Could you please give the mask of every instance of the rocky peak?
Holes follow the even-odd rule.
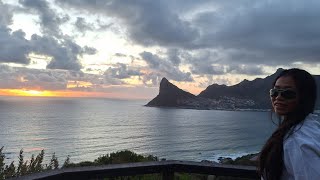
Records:
[[[179,104],[182,100],[185,100],[191,98],[195,98],[196,96],[188,92],[184,91],[168,81],[165,77],[160,81],[159,93],[156,97],[147,104],[147,106],[175,106]]]
[[[182,90],[180,89],[176,86],[171,83],[164,77],[163,77],[160,83],[159,92],[159,94],[167,94],[173,93],[176,91]]]

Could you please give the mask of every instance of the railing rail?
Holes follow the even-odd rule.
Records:
[[[55,170],[38,173],[33,174],[20,177],[13,179],[37,179],[41,180],[62,179],[66,179],[70,180],[75,179],[101,179],[107,177],[128,176],[157,173],[161,173],[164,180],[174,180],[174,172],[187,173],[206,174],[208,175],[225,176],[258,179],[258,175],[255,167],[251,166],[225,165],[202,162],[182,161],[156,161],[154,162],[140,162],[136,163],[116,164],[107,165],[99,166],[79,167],[73,168],[66,168]]]

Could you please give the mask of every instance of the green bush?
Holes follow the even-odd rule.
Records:
[[[223,164],[240,165],[255,166],[259,165],[257,163],[257,161],[252,161],[251,159],[259,154],[247,154],[249,155],[245,155],[241,157],[239,157],[234,160],[230,158],[221,158],[221,157],[217,160],[219,160],[219,163]]]
[[[25,175],[59,168],[59,164],[58,159],[54,153],[51,158],[49,164],[43,164],[44,156],[44,149],[36,156],[32,155],[30,160],[25,161],[24,159],[23,150],[20,150],[19,157],[18,156],[19,161],[17,167],[15,165],[13,160],[10,165],[6,165],[4,161],[5,159],[5,154],[1,151],[3,151],[3,146],[0,150],[0,180],[1,180],[13,177],[17,177]],[[107,154],[99,157],[93,161],[86,161],[75,163],[70,162],[70,157],[68,156],[64,162],[61,168],[75,167],[94,166],[110,164],[114,164],[134,162],[159,161],[157,157],[151,155],[147,156],[142,156],[128,150],[122,150],[124,151],[119,151],[115,153]],[[145,176],[148,177],[150,176]]]

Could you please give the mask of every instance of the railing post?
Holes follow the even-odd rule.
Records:
[[[165,168],[163,172],[162,173],[162,180],[174,180],[174,171],[173,170],[169,168]]]

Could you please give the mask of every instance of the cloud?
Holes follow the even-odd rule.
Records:
[[[57,0],[53,1],[41,0],[18,0],[21,6],[15,7],[0,2],[0,43],[2,47],[0,51],[0,62],[10,62],[24,64],[29,64],[28,53],[34,53],[51,57],[47,69],[62,69],[76,71],[95,67],[83,67],[79,59],[85,54],[93,55],[98,52],[94,47],[82,46],[74,39],[77,33],[109,31],[123,40],[124,44],[135,46],[140,52],[139,57],[113,52],[114,60],[130,59],[145,62],[148,67],[140,67],[129,64],[118,63],[106,70],[101,84],[125,84],[122,79],[139,76],[145,84],[157,84],[163,76],[176,81],[191,81],[197,77],[243,74],[249,76],[265,75],[265,67],[274,67],[284,65],[292,67],[296,61],[311,66],[319,63],[320,55],[320,24],[317,19],[320,15],[320,2],[313,0],[306,2],[296,0],[292,1],[285,0],[281,1],[270,0],[255,1],[249,0],[237,1],[175,0],[152,1],[140,0],[135,1],[127,0],[98,0],[94,1],[86,0]],[[23,30],[12,30],[8,28],[12,24],[13,12],[36,15],[39,17],[38,22],[41,28],[41,34],[32,34],[31,39],[27,39]],[[67,35],[62,31],[69,28],[75,31]],[[224,80],[214,79],[220,81],[230,82]],[[74,20],[71,15],[76,15]]]
[[[158,1],[147,1],[141,0],[137,1],[123,0],[115,0],[106,2],[104,1],[97,1],[93,2],[88,0],[72,1],[55,0],[60,4],[80,8],[85,10],[99,12],[109,16],[114,17],[121,21],[117,22],[124,24],[127,29],[128,35],[132,41],[147,46],[153,45],[172,46],[180,46],[187,45],[200,35],[195,28],[191,26],[189,22],[182,19],[170,8],[166,2]]]
[[[110,67],[105,71],[104,75],[111,78],[122,79],[129,78],[133,76],[140,76],[144,75],[140,70],[139,68],[134,68],[122,63],[119,63],[115,64],[115,67]]]
[[[310,1],[306,2],[298,1],[257,1],[250,4],[246,7],[236,8],[230,13],[230,9],[223,9],[224,11],[228,10],[229,14],[219,11],[198,13],[194,21],[204,33],[197,43],[198,47],[222,48],[226,53],[230,54],[226,61],[232,61],[236,60],[241,62],[250,63],[255,63],[259,62],[265,64],[285,64],[292,63],[296,61],[302,61],[312,63],[318,62],[320,57],[320,52],[316,50],[320,44],[320,25],[317,20],[320,14],[320,1]]]
[[[114,56],[119,57],[127,57],[127,55],[122,53],[115,53]]]
[[[68,73],[63,71],[55,71],[43,70],[24,68],[12,67],[4,65],[0,65],[0,88],[5,89],[18,89],[23,88],[27,89],[52,90],[62,90],[66,89]]]
[[[120,0],[114,1],[96,1],[92,3],[88,0],[71,0],[69,1],[55,0],[63,5],[84,10],[98,14],[103,14],[109,17],[113,17],[119,20],[118,24],[122,24],[126,28],[128,37],[134,42],[145,46],[158,45],[168,49],[173,48],[185,50],[203,50],[208,49],[215,50],[219,50],[219,54],[224,57],[222,65],[227,65],[236,61],[242,64],[269,65],[267,66],[282,65],[287,65],[298,61],[308,63],[318,63],[320,56],[320,52],[318,48],[320,44],[320,25],[318,21],[320,9],[320,2],[315,0],[305,2],[296,0],[294,1],[285,0],[281,1],[253,1],[249,0],[239,1],[214,1],[210,2],[206,1],[142,1],[144,0],[136,1]]]
[[[65,39],[61,42],[59,43],[55,38],[47,36],[40,36],[33,34],[30,41],[32,43],[33,47],[33,51],[38,54],[48,55],[53,57],[53,58],[47,66],[48,69],[57,69],[76,70],[80,70],[82,67],[77,57],[82,52],[82,48],[71,40]]]
[[[259,75],[266,74],[266,73],[263,68],[264,67],[252,65],[246,65],[242,64],[244,65],[238,65],[228,66],[227,68],[227,72],[233,74],[238,74],[255,75]]]
[[[161,73],[157,72],[150,72],[152,73],[145,74],[142,78],[143,83],[147,86],[151,87],[155,87],[159,85],[161,80],[163,77],[163,75]]]
[[[0,44],[2,44],[2,48],[0,48],[0,62],[8,62],[22,64],[29,64],[31,60],[27,57],[31,52],[52,57],[52,59],[48,64],[47,68],[52,69],[80,70],[82,66],[78,59],[78,56],[82,56],[84,54],[96,54],[96,49],[86,46],[82,48],[71,40],[66,38],[63,40],[58,41],[56,38],[47,36],[32,35],[30,40],[25,39],[25,34],[22,30],[18,30],[13,32],[7,28],[0,28]]]
[[[48,63],[47,68],[50,69],[57,69],[74,70],[79,71],[82,67],[82,66],[78,58],[84,54],[88,54],[93,55],[98,51],[95,48],[86,46],[84,47],[79,46],[72,37],[62,34],[60,27],[63,24],[69,21],[69,16],[65,14],[58,14],[50,5],[47,1],[37,0],[19,0],[19,2],[25,9],[25,11],[30,11],[35,14],[39,15],[39,22],[43,34],[42,36],[35,34],[32,35],[30,41],[26,40],[24,41],[30,43],[25,46],[29,46],[26,48],[25,55],[31,52],[52,57],[52,60]],[[8,51],[8,53],[13,53],[13,51]]]
[[[205,63],[193,63],[196,65],[191,67],[191,72],[194,74],[203,74],[220,75],[225,74],[227,73],[225,67],[226,66],[220,65],[210,65],[209,63],[209,65]]]
[[[168,49],[167,54],[169,62],[170,61],[176,66],[180,64],[182,60],[181,59],[180,55],[181,51],[180,53],[179,49],[173,48],[175,49]]]
[[[193,81],[193,79],[190,72],[183,72],[170,61],[166,60],[163,58],[159,57],[159,56],[146,51],[145,51],[141,53],[140,54],[140,55],[144,61],[148,64],[149,68],[150,68],[154,71],[156,71],[149,76],[150,77],[149,79],[152,79],[154,83],[155,81],[155,79],[158,79],[164,77],[166,77],[172,80],[179,81]],[[158,76],[159,78],[154,78],[156,77],[154,76]],[[149,80],[148,79],[144,79],[147,80]]]
[[[89,74],[83,73],[80,71],[62,70],[40,69],[33,69],[22,67],[12,67],[5,65],[0,64],[0,89],[18,89],[22,88],[27,89],[50,90],[66,90],[72,88],[77,88],[77,90],[90,91],[104,91],[104,86],[115,85],[123,85],[126,84],[119,79],[108,77],[104,75]],[[69,82],[73,82],[73,84],[79,84],[73,87],[68,87]],[[82,86],[80,82],[85,82],[88,86]]]
[[[86,31],[90,31],[93,30],[93,24],[88,23],[84,20],[86,19],[82,17],[77,17],[77,19],[75,23],[75,26],[80,32],[85,33]]]
[[[31,47],[28,40],[25,39],[25,33],[21,30],[16,31],[12,32],[11,31],[10,29],[6,28],[0,26],[0,42],[1,46],[0,51],[0,62],[6,62],[24,64],[28,64],[30,63],[30,59],[28,57],[29,52],[31,51]]]
[[[115,24],[113,23],[107,23],[103,22],[98,18],[96,21],[97,25],[96,30],[101,31],[103,31],[109,29],[109,28],[112,29],[111,27]]]
[[[95,32],[100,31],[104,31],[109,29],[113,24],[114,23],[105,24],[107,23],[102,22],[99,18],[94,22],[91,23],[87,21],[87,19],[83,17],[77,17],[77,19],[74,24],[77,31],[81,32],[84,36],[87,31],[93,31]]]
[[[52,59],[47,66],[48,69],[58,69],[75,70],[79,71],[82,67],[82,66],[78,58],[85,54],[94,55],[97,51],[95,48],[86,46],[81,48],[70,36],[63,35],[59,26],[70,20],[69,19],[68,15],[59,15],[52,9],[47,1],[33,0],[20,0],[19,3],[24,7],[16,7],[3,4],[0,0],[0,8],[1,12],[0,19],[0,44],[2,44],[0,51],[0,62],[8,62],[22,64],[29,64],[31,60],[27,57],[31,53],[35,53],[52,57]],[[31,12],[39,15],[40,23],[43,35],[32,34],[30,41],[25,38],[26,33],[22,30],[13,31],[7,27],[11,24],[14,10],[18,10],[24,13]]]
[[[267,74],[266,73],[263,66],[264,65],[252,63],[245,63],[242,61],[226,61],[230,55],[230,54],[221,53],[221,51],[217,50],[197,50],[192,52],[186,51],[181,52],[183,61],[190,65],[190,69],[193,75],[212,75],[235,74],[240,74],[252,76],[261,75]]]
[[[11,24],[12,22],[13,13],[12,15],[12,9],[9,5],[5,4],[0,0],[0,28],[3,28]]]
[[[29,10],[39,15],[40,22],[39,23],[42,28],[43,34],[47,34],[56,36],[58,37],[62,35],[60,29],[60,25],[70,20],[70,17],[67,15],[60,15],[50,7],[50,4],[45,0],[19,0],[19,3]]]
[[[6,4],[3,4],[1,0],[0,3],[0,42],[1,46],[0,51],[0,62],[19,63],[24,64],[28,64],[30,61],[27,56],[30,51],[30,46],[25,38],[25,34],[22,30],[18,30],[13,32],[12,31],[8,26],[12,24],[13,13],[12,12],[13,7]]]
[[[80,52],[81,56],[83,54],[93,55],[97,53],[97,49],[96,49],[92,47],[84,46],[82,49],[81,54]]]

